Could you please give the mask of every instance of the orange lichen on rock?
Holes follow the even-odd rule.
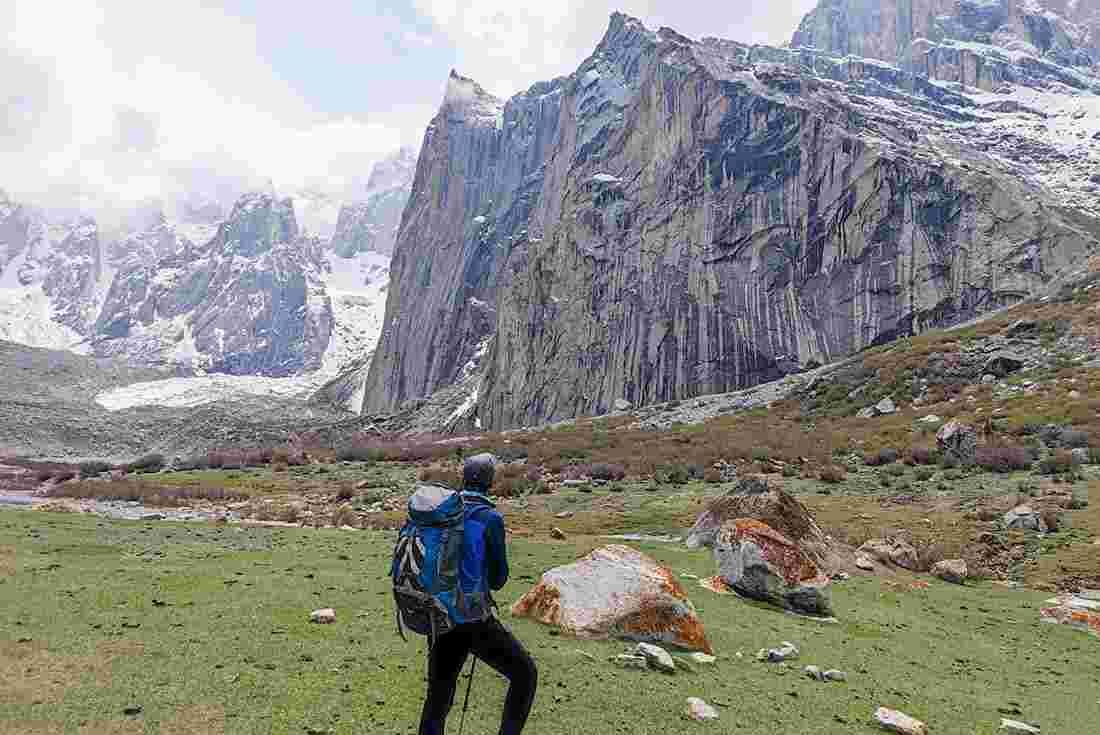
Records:
[[[791,585],[818,580],[827,582],[817,565],[791,540],[765,523],[754,519],[735,519],[733,523],[734,535],[737,541],[752,540],[761,550],[765,559],[782,573],[785,582]]]
[[[576,562],[546,571],[538,584],[512,606],[512,615],[531,618],[581,637],[602,638],[613,636],[666,644],[690,650],[711,651],[702,626],[685,590],[669,569],[635,549],[620,545],[610,545],[598,549]]]

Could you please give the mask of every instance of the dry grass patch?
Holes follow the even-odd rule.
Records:
[[[45,720],[9,720],[0,723],[5,735],[64,735],[64,723]]]
[[[142,720],[120,720],[90,721],[81,726],[77,732],[81,735],[141,735],[145,732]]]
[[[54,703],[60,701],[68,687],[75,684],[87,673],[98,674],[106,664],[103,660],[87,657],[65,656],[48,651],[45,644],[35,641],[22,643],[10,641],[0,641],[0,701],[23,704]]]
[[[11,546],[0,546],[0,577],[10,576],[14,576],[16,569],[16,561],[15,563],[16,552],[15,548]]]
[[[224,735],[226,719],[224,710],[220,707],[209,705],[197,705],[181,709],[171,720],[162,723],[160,729],[161,735]]]
[[[96,646],[97,658],[110,659],[125,656],[140,656],[144,654],[145,650],[145,644],[140,641],[120,639],[120,640],[103,641]]]

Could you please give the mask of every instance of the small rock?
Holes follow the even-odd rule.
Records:
[[[566,534],[559,528],[555,527],[550,530],[550,538],[563,541],[567,539]]]
[[[160,513],[147,513],[140,516],[140,520],[145,521],[160,521],[165,520],[166,516]]]
[[[875,569],[874,560],[867,554],[862,552],[856,553],[855,562],[856,567],[865,571],[872,571]]]
[[[961,559],[954,559],[941,561],[935,564],[931,570],[932,575],[942,580],[956,584],[962,584],[968,575],[968,568],[965,560]]]
[[[823,681],[824,677],[820,668],[812,665],[808,665],[803,669],[803,673],[809,678],[819,681]]]
[[[140,705],[131,705],[124,708],[123,713],[128,716],[135,716],[141,714],[143,711],[143,707]]]
[[[1080,391],[1074,390],[1069,392],[1068,397],[1074,400],[1080,399],[1082,395]]]
[[[1074,461],[1078,464],[1086,465],[1091,463],[1091,451],[1087,448],[1080,447],[1070,450]]]
[[[675,673],[676,669],[675,662],[669,653],[662,648],[653,644],[647,643],[639,643],[636,650],[636,654],[644,657],[649,665],[655,669],[667,673]]]
[[[687,699],[687,705],[686,714],[687,718],[699,722],[704,722],[716,720],[719,718],[717,711],[710,705],[700,698],[691,697]]]
[[[993,374],[987,373],[981,377],[981,382],[986,385],[995,383],[997,381],[997,377]]]
[[[927,735],[928,729],[924,723],[900,712],[883,707],[879,707],[876,711],[874,717],[876,723],[884,729],[902,735]]]
[[[1038,735],[1041,731],[1040,727],[1031,725],[1023,722],[1002,718],[999,731],[1016,735]]]
[[[616,411],[628,411],[633,408],[633,404],[626,400],[619,398],[614,403],[614,407]]]
[[[736,494],[743,495],[760,495],[767,494],[770,488],[766,478],[756,475],[746,475],[738,480]]]
[[[873,418],[877,415],[874,407],[867,407],[862,409],[857,413],[857,417],[866,419]]]
[[[918,423],[929,424],[937,424],[942,423],[942,418],[937,415],[931,414],[925,416],[918,420]]]
[[[1043,533],[1057,529],[1050,529],[1042,515],[1028,505],[1021,505],[1011,510],[1003,516],[1003,522],[1008,529],[1028,530],[1036,531]]]
[[[314,623],[327,624],[335,623],[336,619],[336,614],[333,608],[326,608],[313,611],[310,615],[310,621]]]
[[[561,519],[566,519],[570,518],[574,516],[574,511],[563,511],[556,514],[555,517]]]
[[[888,397],[883,399],[875,405],[874,409],[877,415],[891,415],[896,413],[897,409],[895,404],[891,398]]]
[[[638,669],[645,670],[648,666],[647,660],[644,656],[628,654],[621,654],[613,658],[612,661],[617,667],[628,669]]]
[[[757,655],[757,660],[778,663],[798,658],[799,654],[799,649],[792,643],[784,641],[780,647],[771,649],[761,649]]]
[[[826,670],[823,675],[825,680],[832,682],[845,682],[848,678],[846,673],[839,670]]]
[[[715,656],[701,652],[696,652],[687,657],[694,663],[702,665],[709,665],[713,664],[718,660]]]
[[[561,483],[563,487],[578,488],[586,487],[590,486],[590,482],[586,480],[569,479],[571,480],[565,480]]]

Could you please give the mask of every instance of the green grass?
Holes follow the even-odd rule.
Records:
[[[0,733],[48,732],[413,733],[422,695],[425,648],[419,640],[404,644],[394,631],[386,570],[392,537],[385,533],[109,522],[83,516],[12,510],[0,515]],[[862,578],[835,586],[834,600],[841,624],[818,624],[728,597],[713,596],[686,580],[720,659],[716,666],[674,676],[619,671],[604,661],[626,644],[569,640],[527,621],[506,619],[534,654],[542,673],[530,733],[562,733],[582,726],[587,734],[679,732],[689,727],[679,717],[688,695],[723,704],[720,732],[775,733],[874,732],[866,723],[877,705],[896,707],[926,721],[938,733],[994,733],[1000,708],[1018,707],[1050,732],[1072,732],[1100,717],[1097,689],[1099,642],[1081,633],[1039,623],[1037,612],[1044,595],[991,587],[963,588],[937,583],[928,591],[894,591],[877,578]],[[589,536],[564,543],[516,539],[511,546],[514,579],[500,596],[502,603],[516,600],[547,567],[570,561],[600,542]],[[503,683],[482,668],[467,728],[470,733],[495,732]],[[680,573],[713,574],[708,555],[662,544],[641,547]],[[786,640],[798,642],[804,654],[796,666],[782,667],[754,662],[755,650]],[[848,671],[848,684],[820,684],[801,677],[801,666],[812,664]],[[318,627],[307,622],[308,611],[326,605],[337,609],[338,624]],[[129,719],[122,710],[137,703],[144,711]]]

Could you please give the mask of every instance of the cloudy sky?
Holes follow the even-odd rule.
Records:
[[[77,202],[91,210],[158,197],[169,201],[195,192],[222,197],[271,181],[281,193],[310,188],[343,197],[355,192],[378,157],[404,144],[416,147],[441,98],[446,76],[452,67],[500,96],[508,96],[540,80],[571,72],[598,42],[614,9],[642,18],[653,29],[665,24],[689,36],[715,35],[744,41],[778,43],[786,40],[814,0],[692,0],[309,0],[170,0],[1,0],[0,15],[0,187],[25,200],[55,206]]]

